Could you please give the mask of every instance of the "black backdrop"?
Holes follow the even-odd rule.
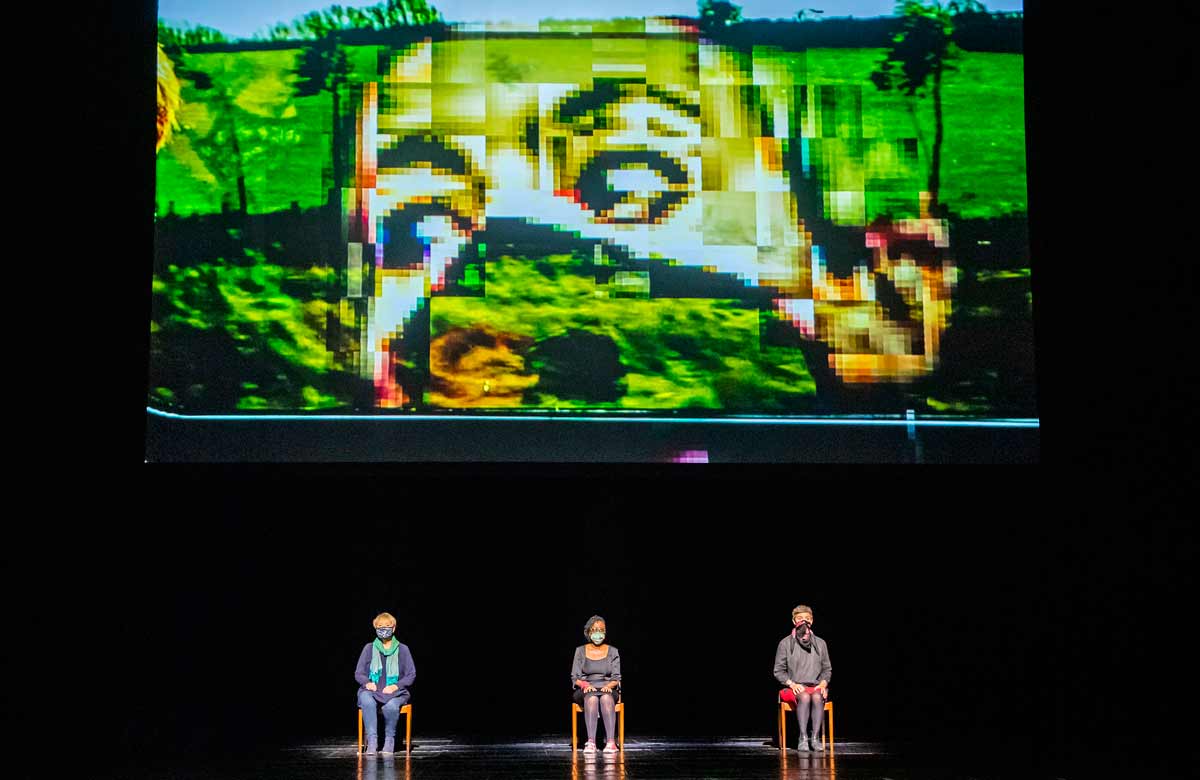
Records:
[[[414,693],[416,734],[492,738],[567,732],[568,661],[588,615],[603,614],[625,664],[629,735],[771,735],[773,728],[772,654],[796,602],[814,606],[817,632],[831,644],[839,739],[905,741],[971,752],[998,747],[1002,761],[1099,761],[1110,754],[1159,761],[1178,722],[1177,669],[1187,649],[1170,641],[1185,605],[1195,533],[1188,521],[1164,508],[1162,480],[1050,478],[1032,469],[855,472],[826,469],[771,480],[728,471],[702,477],[579,474],[547,467],[539,474],[342,469],[158,471],[142,483],[161,511],[90,524],[80,539],[94,551],[78,563],[84,585],[70,600],[88,605],[79,623],[105,668],[92,692],[106,714],[92,734],[128,757],[187,756],[190,761],[354,734],[353,666],[376,611],[391,610],[419,668]],[[48,637],[64,619],[52,609],[37,617]],[[1153,693],[1131,706],[1125,687]]]
[[[792,606],[809,602],[836,662],[840,733],[848,738],[902,736],[921,729],[1028,731],[1029,724],[1007,722],[1013,707],[989,700],[995,687],[1030,679],[1027,643],[1044,648],[1049,640],[1028,630],[1029,612],[1041,609],[1031,599],[1029,532],[1011,518],[964,517],[954,526],[923,525],[916,510],[871,521],[853,510],[834,517],[830,502],[810,501],[781,485],[771,497],[754,485],[701,489],[698,494],[629,496],[615,483],[599,489],[530,483],[440,484],[421,501],[405,495],[421,487],[400,482],[363,506],[323,498],[309,505],[304,526],[291,501],[248,513],[243,495],[222,500],[215,516],[202,517],[162,568],[164,620],[152,623],[175,636],[179,676],[202,693],[196,711],[182,714],[192,738],[212,729],[246,740],[351,735],[354,719],[353,667],[377,611],[393,611],[418,666],[415,700],[421,732],[476,735],[562,732],[568,724],[569,663],[587,617],[597,612],[609,621],[611,641],[622,651],[629,725],[642,734],[771,734],[776,686],[770,674],[776,643],[788,631]],[[262,723],[262,706],[277,708],[277,716]],[[281,688],[296,705],[278,707]],[[876,527],[864,540],[862,520]]]
[[[629,733],[770,734],[774,691],[767,666],[794,603],[809,601],[834,658],[839,735],[848,739],[923,737],[946,744],[1020,746],[1015,755],[1096,764],[1124,755],[1150,762],[1193,747],[1170,742],[1183,728],[1195,543],[1187,433],[1195,423],[1187,331],[1195,265],[1185,262],[1190,184],[1178,176],[1179,125],[1170,112],[1195,75],[1170,7],[1132,17],[1118,4],[1089,4],[1087,13],[1030,2],[1027,15],[1027,102],[1042,465],[1028,468],[569,469],[545,467],[143,468],[146,337],[152,232],[151,82],[154,6],[100,9],[72,19],[83,48],[86,133],[70,130],[71,174],[79,181],[79,154],[90,161],[86,180],[112,183],[69,226],[104,272],[70,275],[87,297],[56,343],[69,346],[72,374],[90,394],[67,397],[29,484],[36,501],[14,502],[4,553],[13,631],[6,647],[18,660],[9,687],[52,709],[58,737],[128,758],[184,754],[197,761],[226,752],[353,734],[351,666],[379,609],[395,612],[421,672],[415,691],[417,732],[529,733],[565,730],[566,663],[588,614],[605,614],[628,666]],[[681,638],[696,630],[725,657],[719,680],[695,679]],[[85,639],[90,666],[86,683],[59,684],[60,648]],[[479,648],[489,626],[498,628],[503,649],[484,660]],[[83,722],[61,716],[87,704]],[[1118,53],[1128,68],[1100,66]]]

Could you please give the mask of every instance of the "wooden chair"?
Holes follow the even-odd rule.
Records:
[[[625,716],[625,703],[622,701],[615,705],[615,712],[618,718],[618,736],[616,741],[619,749],[624,750]],[[572,738],[572,751],[578,750],[578,715],[583,713],[582,707],[572,701],[571,708]],[[605,735],[610,738],[612,735]]]
[[[412,711],[412,704],[405,704],[400,708],[400,713],[405,716],[406,721],[405,738],[405,749],[406,755],[411,755]],[[361,753],[364,747],[363,728],[363,717],[361,707],[357,709],[358,715],[358,737],[357,741],[358,747],[358,752]]]
[[[778,703],[779,707],[778,714],[778,740],[780,749],[784,750],[786,746],[786,724],[788,719],[786,714],[795,711],[792,705],[780,699]],[[830,699],[824,703],[824,711],[827,715],[827,727],[822,737],[822,743],[827,745],[832,752],[834,731],[833,720],[833,703]]]

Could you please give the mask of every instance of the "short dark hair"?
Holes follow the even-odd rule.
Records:
[[[592,628],[597,622],[608,622],[602,617],[594,614],[587,622],[584,627],[584,632],[585,638],[588,638]]]

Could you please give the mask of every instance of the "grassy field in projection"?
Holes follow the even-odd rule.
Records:
[[[444,370],[443,386],[464,388],[462,393],[434,392],[427,400],[441,406],[654,409],[692,408],[744,412],[804,411],[816,392],[801,350],[760,344],[760,313],[735,301],[700,299],[638,299],[621,292],[621,277],[603,285],[579,271],[579,262],[568,256],[550,256],[535,264],[526,258],[501,258],[488,262],[485,297],[444,297],[431,300],[431,337],[436,340],[457,329],[488,332],[488,350],[498,341],[508,345],[503,356],[480,353],[493,367],[487,368],[491,381],[512,389],[505,394],[474,395],[476,364],[460,357]],[[505,362],[504,371],[494,371],[497,356]],[[608,369],[600,365],[610,355]]]
[[[762,314],[735,301],[640,297],[636,278],[600,284],[570,257],[487,257],[484,297],[436,297],[429,301],[430,348],[423,403],[432,407],[573,409],[687,409],[753,413],[803,413],[817,409],[814,380],[799,348],[764,345]],[[215,252],[196,258],[193,243],[169,243],[154,279],[150,403],[180,412],[326,411],[364,408],[360,367],[345,357],[360,337],[344,295],[344,251],[326,258],[310,232],[257,238],[231,226]],[[245,180],[247,210],[252,216],[322,206],[332,183],[332,100],[328,92],[298,98],[295,88],[298,49],[182,55],[177,66],[206,73],[211,87],[184,81],[181,127],[157,157],[156,209],[180,217],[176,224],[238,206],[238,177]],[[771,54],[776,67],[811,87],[840,86],[837,109],[820,120],[835,125],[837,138],[825,133],[809,143],[813,171],[826,198],[826,216],[840,223],[829,193],[863,192],[867,220],[886,212],[907,217],[913,183],[924,184],[934,129],[932,100],[876,90],[868,78],[884,52],[879,49],[814,49]],[[937,373],[903,388],[908,406],[923,412],[1032,414],[1031,320],[1027,261],[1014,258],[1002,271],[963,267]],[[967,221],[1026,212],[1022,56],[967,52],[946,79],[942,200]],[[591,76],[576,39],[487,40],[486,78],[518,83]],[[916,138],[917,162],[893,188],[874,172],[894,164],[876,154],[890,145],[871,141]],[[376,78],[380,46],[347,47],[351,82]],[[278,239],[293,258],[276,265],[269,244]],[[650,71],[662,73],[679,65],[666,60],[649,62]],[[305,224],[324,231],[314,212],[305,212]]]
[[[328,91],[309,97],[295,96],[295,69],[300,49],[183,55],[185,66],[209,74],[213,86],[200,90],[185,80],[179,131],[157,158],[156,206],[160,215],[172,208],[180,216],[218,212],[223,202],[236,209],[238,175],[245,178],[248,210],[254,214],[288,209],[294,201],[304,208],[323,204],[330,181],[332,103]],[[945,143],[943,151],[942,197],[952,210],[965,217],[986,217],[1026,211],[1026,193],[1022,55],[966,52],[946,78],[944,87]],[[917,181],[924,182],[934,130],[932,100],[876,90],[868,78],[883,53],[877,49],[815,49],[802,52],[780,52],[777,56],[810,85],[858,86],[862,96],[862,137],[869,139],[918,138]],[[488,77],[499,81],[541,80],[551,63],[559,78],[589,77],[590,67],[571,71],[571,62],[579,62],[576,40],[549,39],[532,46],[528,40],[487,41]],[[862,161],[831,153],[819,161],[834,190],[863,187]],[[351,82],[371,78],[377,69],[379,46],[347,47]],[[888,201],[867,197],[868,206]],[[234,135],[241,155],[232,153]]]
[[[332,99],[328,92],[300,98],[295,95],[295,72],[300,49],[222,53],[184,54],[182,65],[206,73],[212,80],[211,88],[200,90],[185,78],[182,94],[183,106],[178,117],[180,129],[157,156],[156,209],[161,216],[172,209],[180,216],[220,212],[223,202],[236,209],[238,170],[246,180],[248,212],[257,214],[288,209],[294,201],[302,208],[324,205],[330,174]],[[376,71],[378,46],[348,47],[350,79],[363,80]],[[239,161],[233,153],[231,139],[236,134],[241,153]]]
[[[796,412],[809,410],[816,390],[799,348],[762,346],[759,311],[731,301],[700,299],[641,299],[626,297],[620,279],[599,286],[570,255],[536,259],[503,257],[488,261],[486,297],[435,297],[431,302],[431,383],[424,400],[432,406],[484,408],[707,409],[734,412]],[[151,397],[158,407],[195,411],[328,410],[351,406],[355,388],[354,366],[340,365],[328,350],[328,316],[339,308],[324,300],[332,270],[319,268],[287,270],[263,262],[245,267],[224,263],[184,269],[173,266],[155,278]],[[459,337],[452,362],[438,359],[443,343]]]
[[[943,90],[944,133],[941,200],[963,218],[984,218],[1027,211],[1023,56],[1018,54],[965,52],[954,70],[946,75]],[[883,92],[870,83],[869,76],[882,57],[882,49],[821,49],[804,52],[808,84],[862,85],[863,136],[888,138],[917,137],[921,171],[928,175],[929,156],[935,128],[932,98],[908,98],[894,90]]]

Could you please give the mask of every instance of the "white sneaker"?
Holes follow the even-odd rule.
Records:
[[[615,741],[609,741],[603,751],[604,754],[615,754],[619,752]]]
[[[583,749],[584,755],[593,755],[598,751],[594,742],[589,740],[585,744]]]

